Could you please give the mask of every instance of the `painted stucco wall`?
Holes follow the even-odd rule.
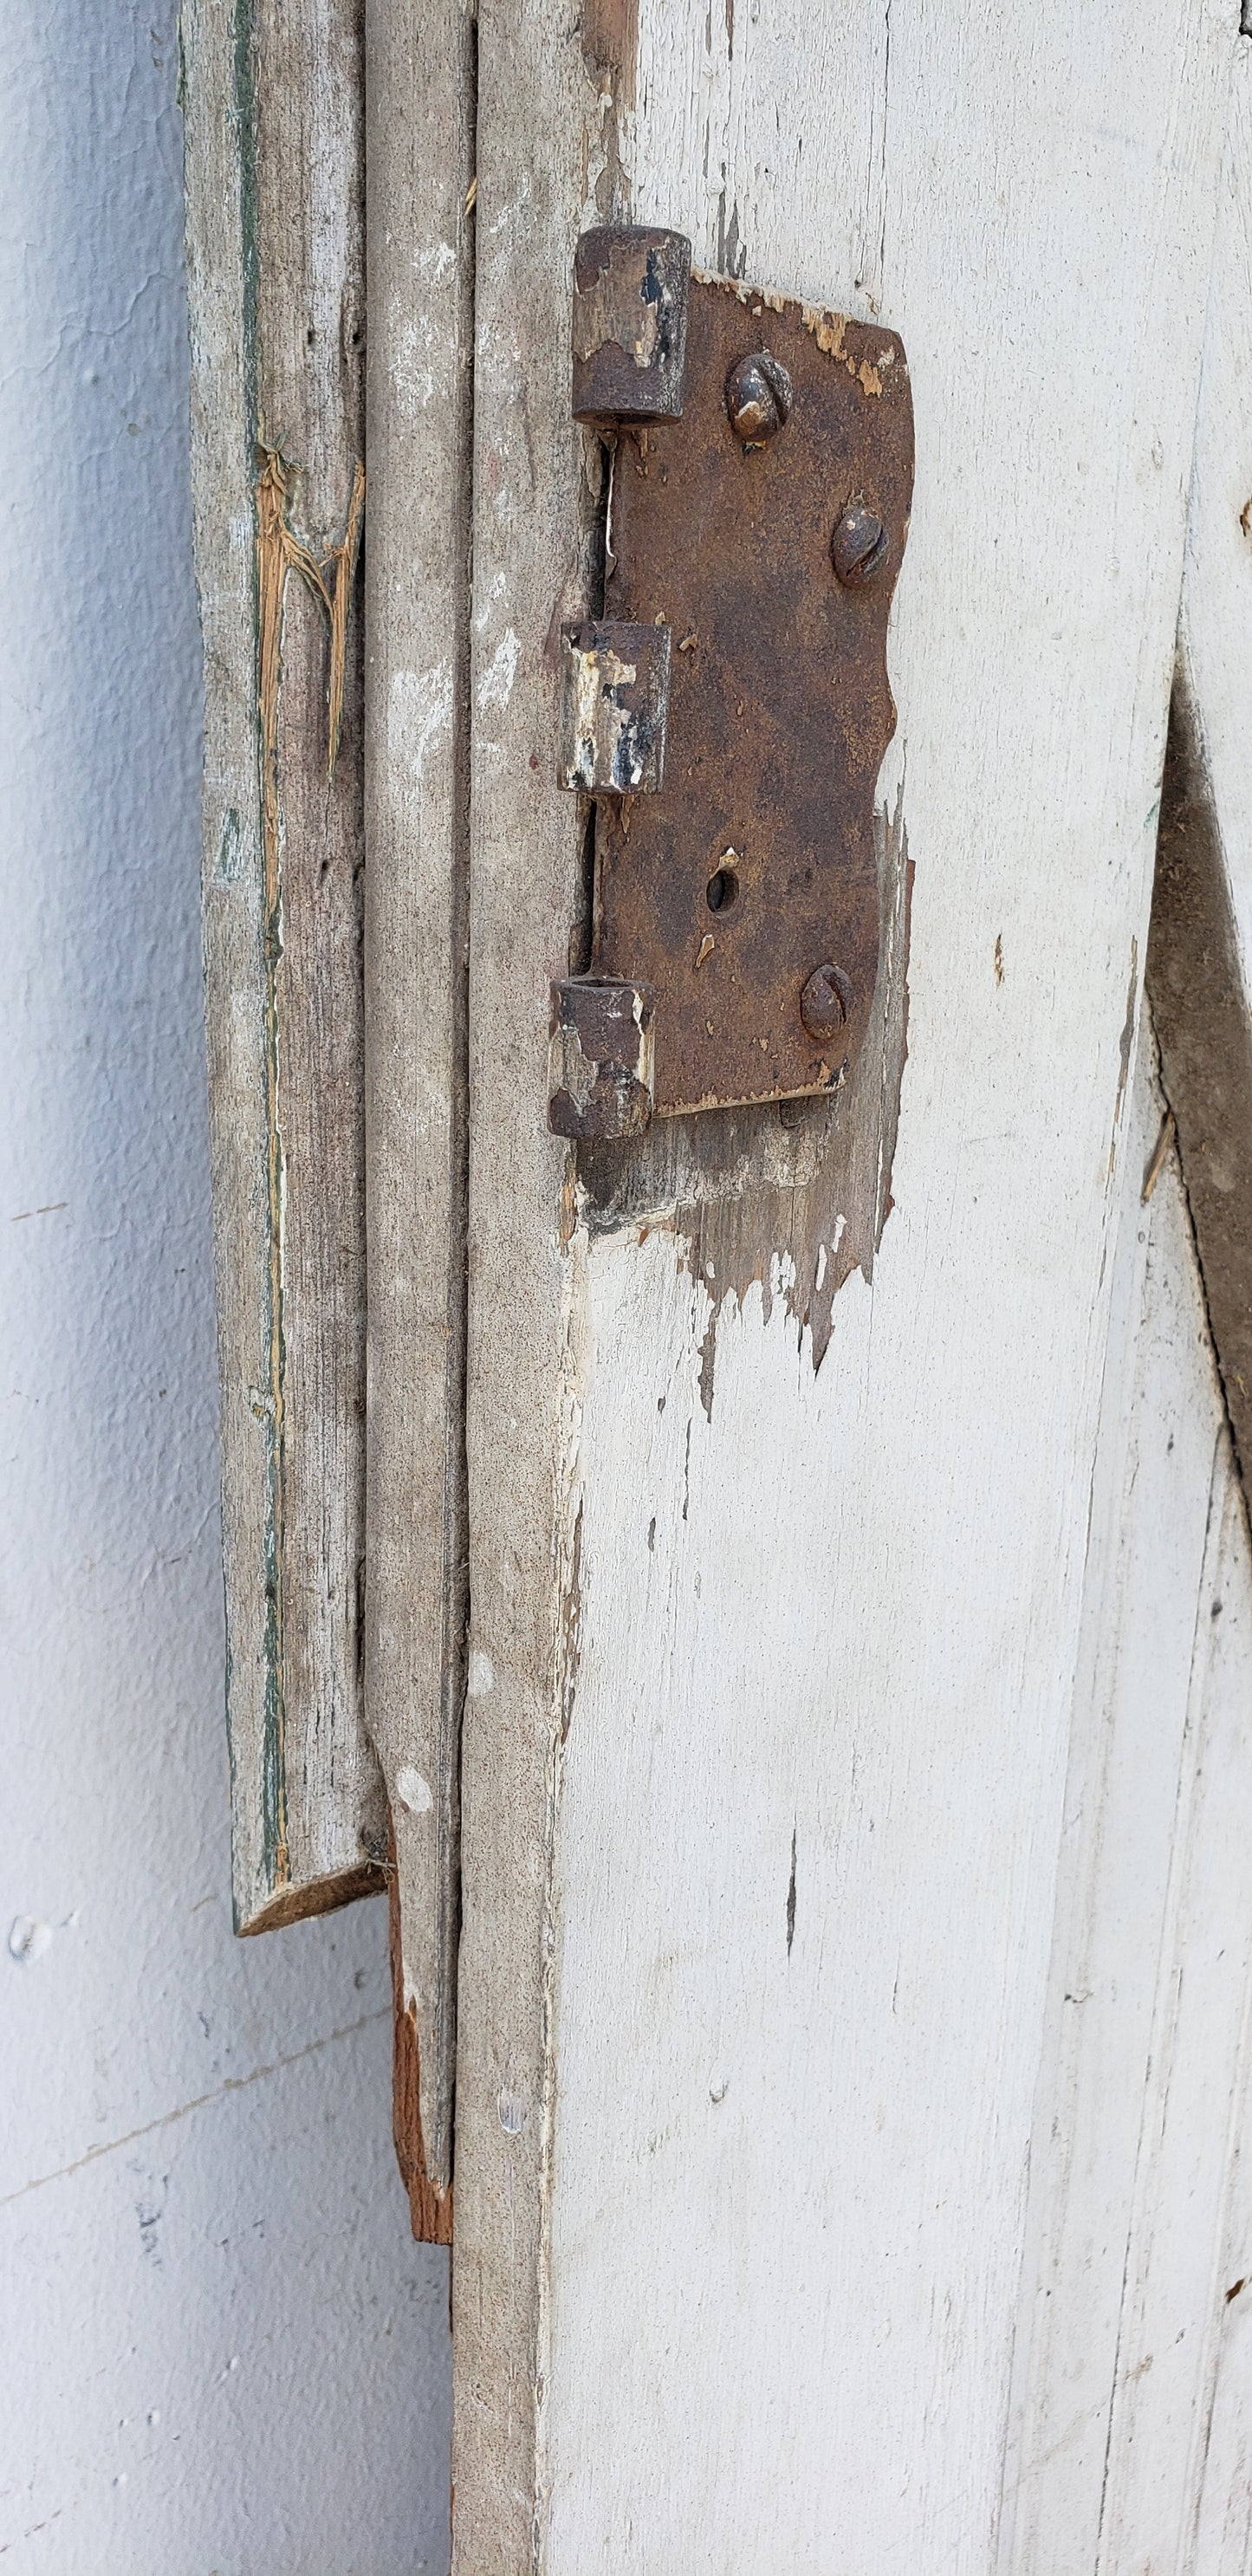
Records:
[[[412,2245],[391,2149],[384,1910],[379,1903],[245,1944],[230,1933],[213,1336],[197,893],[200,690],[189,528],[177,57],[171,0],[8,0],[0,15],[5,144],[0,159],[0,849],[0,1407],[0,2558],[37,2576],[381,2576],[447,2568],[447,2257]]]

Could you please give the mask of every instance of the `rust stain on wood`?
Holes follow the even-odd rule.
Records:
[[[700,1395],[710,1416],[714,1399],[716,1324],[729,1298],[739,1303],[758,1284],[767,1320],[776,1296],[810,1339],[815,1370],[829,1345],[834,1299],[858,1268],[868,1283],[891,1205],[891,1182],[907,1048],[908,970],[912,877],[901,794],[891,815],[874,815],[879,907],[880,967],[863,1048],[844,1085],[836,1094],[658,1121],[637,1143],[578,1147],[581,1211],[592,1235],[628,1226],[672,1228],[685,1266],[707,1287],[714,1309],[701,1351]]]
[[[393,2138],[402,2182],[408,2197],[412,2232],[417,2241],[450,2246],[453,2240],[453,2188],[439,2194],[430,2179],[425,2152],[420,2102],[420,2063],[416,2008],[405,1996],[401,1940],[400,1903],[394,1834],[392,1829],[388,1870],[389,1950],[393,1999]]]

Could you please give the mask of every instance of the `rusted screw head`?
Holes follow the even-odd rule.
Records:
[[[800,1016],[807,1034],[816,1041],[824,1041],[837,1034],[846,1023],[851,1006],[853,989],[850,977],[836,964],[822,964],[808,977],[800,996]]]
[[[792,383],[786,370],[770,353],[761,351],[737,361],[726,380],[726,406],[732,426],[745,445],[761,445],[776,435],[789,418],[793,399]]]
[[[889,550],[888,534],[880,517],[863,503],[854,501],[844,511],[836,524],[831,543],[832,562],[837,576],[845,587],[858,587],[870,582],[881,571]]]

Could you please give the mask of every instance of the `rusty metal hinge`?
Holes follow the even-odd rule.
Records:
[[[904,349],[895,334],[733,283],[690,274],[690,244],[674,232],[614,226],[583,235],[574,262],[573,415],[599,428],[610,448],[604,616],[564,628],[558,779],[597,800],[591,973],[553,985],[549,1125],[576,1138],[636,1135],[652,1116],[829,1091],[841,1082],[863,1039],[877,975],[879,931],[873,820],[874,783],[896,719],[886,673],[886,619],[908,529],[913,463],[912,405]]]

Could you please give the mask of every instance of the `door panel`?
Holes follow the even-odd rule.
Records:
[[[464,1901],[458,2108],[458,2566],[582,2568],[985,2567],[994,2544],[1124,1125],[1133,1060],[1230,30],[1220,12],[1171,6],[1002,21],[953,5],[866,13],[706,12],[643,5],[634,46],[623,14],[570,34],[529,8],[481,16],[472,920],[469,1457],[473,1630],[463,1763]],[[820,1294],[848,1227],[853,1138],[822,1112],[703,1123],[655,1154],[625,1145],[618,1190],[542,1132],[547,979],[565,972],[581,902],[578,819],[552,785],[559,620],[589,610],[598,454],[568,418],[569,259],[579,224],[627,211],[689,231],[698,262],[898,328],[910,358],[917,425],[916,505],[888,646],[900,730],[879,784],[883,821],[914,873],[900,1120],[888,1188],[826,1315]]]
[[[1246,1864],[1252,1761],[1247,1722],[1250,1585],[1247,1516],[1237,1457],[1246,1440],[1249,1283],[1246,1146],[1249,1029],[1243,917],[1252,848],[1238,674],[1252,595],[1242,505],[1252,473],[1248,410],[1252,53],[1241,43],[1234,63],[1192,472],[1179,640],[1148,953],[1148,985],[1163,1046],[1141,1050],[1120,1221],[1091,1524],[1045,2046],[1036,2116],[1001,2562],[1023,2575],[1065,2567],[1242,2569],[1248,2554],[1246,2284],[1251,2261],[1244,2177],[1252,1943]]]

